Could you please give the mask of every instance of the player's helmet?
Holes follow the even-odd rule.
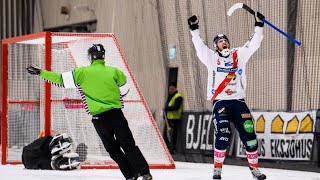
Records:
[[[230,43],[229,40],[225,34],[219,34],[215,36],[213,40],[215,50],[216,48],[217,50],[217,42],[221,39],[225,39],[229,42],[227,43]]]
[[[224,39],[230,44],[229,40],[225,34],[219,34],[215,36],[213,40],[214,46],[214,50],[220,55],[218,56],[224,57],[228,57],[230,54],[230,50],[227,48],[228,49],[218,50],[218,48],[217,44],[220,39]]]
[[[97,59],[104,59],[105,54],[105,50],[102,44],[93,44],[88,50],[88,54],[90,61],[93,61]]]

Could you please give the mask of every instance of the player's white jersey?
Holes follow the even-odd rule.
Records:
[[[229,57],[225,58],[219,56],[218,53],[212,50],[206,46],[200,36],[199,29],[191,31],[193,44],[194,44],[198,57],[204,65],[206,65],[208,72],[207,95],[207,99],[210,100],[221,99],[219,100],[241,99],[245,97],[246,79],[245,70],[246,64],[249,59],[252,55],[260,46],[263,36],[262,32],[263,28],[261,27],[255,27],[254,33],[250,40],[242,47],[231,49],[231,54]]]

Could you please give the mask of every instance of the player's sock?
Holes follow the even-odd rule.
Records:
[[[217,168],[222,168],[223,164],[226,154],[226,150],[219,150],[215,148],[214,151],[214,167]]]
[[[214,165],[213,180],[220,180],[221,178],[222,168],[223,164],[226,154],[226,150],[219,150],[215,148],[214,151]]]
[[[247,159],[249,163],[249,167],[256,168],[258,167],[258,151],[256,150],[257,151],[250,152],[246,151],[246,153]]]

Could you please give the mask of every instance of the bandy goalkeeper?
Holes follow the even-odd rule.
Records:
[[[91,62],[91,66],[75,68],[72,72],[57,73],[44,70],[34,66],[27,67],[27,71],[31,74],[38,75],[53,84],[65,88],[76,88],[79,90],[85,110],[88,114],[92,115],[92,122],[98,134],[111,158],[116,162],[125,178],[129,180],[136,180],[139,176],[143,176],[143,180],[151,180],[152,178],[147,162],[136,144],[131,131],[129,128],[128,123],[121,109],[123,105],[122,98],[130,91],[127,82],[126,77],[123,72],[116,68],[105,65],[104,56],[105,58],[105,50],[102,44],[93,44],[88,50],[88,55]]]
[[[71,152],[72,146],[72,139],[65,133],[61,134],[58,134],[54,136],[45,136],[35,140],[23,148],[22,157],[22,162],[26,169],[59,170],[70,170],[79,169],[80,163],[79,154]]]

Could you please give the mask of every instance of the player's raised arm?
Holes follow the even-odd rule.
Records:
[[[197,55],[201,62],[207,66],[208,62],[213,55],[215,53],[204,44],[203,40],[200,36],[199,25],[199,20],[197,15],[192,15],[188,20],[189,27],[191,31],[192,39],[192,41],[196,50]]]
[[[239,50],[239,56],[242,56],[244,61],[248,61],[255,51],[257,51],[261,44],[263,37],[263,29],[264,23],[261,19],[265,17],[261,14],[262,13],[256,12],[254,17],[255,21],[255,27],[254,32],[251,37],[249,41],[247,41],[245,45],[241,48]]]

